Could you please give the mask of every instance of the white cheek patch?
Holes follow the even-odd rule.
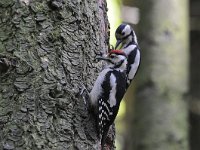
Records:
[[[125,59],[124,57],[125,56],[119,55],[117,57],[113,59],[113,62],[117,64],[118,63]]]
[[[125,34],[125,36],[129,35],[131,31],[131,29],[129,25],[126,25],[123,31]]]

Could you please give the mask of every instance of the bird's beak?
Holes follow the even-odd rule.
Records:
[[[96,59],[99,60],[109,61],[109,58],[106,56],[97,56]]]
[[[121,43],[122,41],[121,40],[117,40],[115,47],[115,49],[117,49]]]

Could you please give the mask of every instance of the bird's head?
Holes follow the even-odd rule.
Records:
[[[121,50],[111,50],[106,56],[102,57],[98,57],[97,59],[107,61],[109,63],[114,64],[112,65],[117,65],[122,63],[126,61],[127,57],[125,53]]]
[[[117,42],[115,46],[115,48],[116,50],[121,43],[122,45],[123,47],[123,44],[130,42],[135,42],[136,45],[137,43],[137,39],[134,31],[130,25],[126,24],[122,24],[116,29],[115,34],[115,35]]]

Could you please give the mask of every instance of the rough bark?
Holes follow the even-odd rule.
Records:
[[[101,65],[94,62],[95,53],[103,52],[107,49],[108,39],[108,23],[106,13],[106,5],[104,1],[86,0],[81,1],[77,0],[0,0],[0,54],[1,58],[0,65],[4,68],[1,72],[0,77],[0,149],[13,149],[17,150],[30,149],[34,150],[39,149],[64,150],[69,149],[96,149],[98,141],[94,122],[94,118],[91,118],[87,111],[83,102],[79,95],[80,82],[86,84],[89,90],[96,77]]]
[[[200,56],[200,50],[199,52],[200,47],[199,43],[200,39],[200,12],[199,8],[200,6],[200,2],[197,0],[191,0],[190,3],[190,29],[190,90],[189,94],[190,100],[190,111],[189,115],[190,121],[190,149],[193,150],[199,150],[200,146],[200,70],[199,68],[200,64],[199,60]]]
[[[139,150],[176,150],[174,149],[188,150],[188,137],[187,110],[187,106],[184,95],[188,90],[188,14],[188,0],[171,0],[167,1],[163,0],[148,0],[146,1],[136,1],[137,5],[140,9],[140,21],[138,27],[141,51],[142,58],[141,63],[136,90],[135,115],[134,125],[132,133],[133,135],[133,142],[132,149]]]

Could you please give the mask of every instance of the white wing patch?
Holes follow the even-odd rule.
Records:
[[[109,99],[110,107],[112,107],[116,105],[116,77],[112,74],[111,73],[110,80],[110,85],[112,88],[110,92]]]
[[[127,47],[122,49],[125,53],[127,56],[136,48],[136,45],[134,44],[132,44]]]
[[[130,72],[128,74],[128,79],[131,80],[133,79],[135,75],[139,65],[140,61],[140,52],[141,51],[137,50],[137,55],[136,53],[135,61],[131,66]]]
[[[109,69],[104,69],[99,75],[97,79],[94,84],[93,88],[90,93],[90,97],[92,105],[98,104],[97,103],[97,102],[99,95],[101,95],[103,90],[102,89],[101,83],[102,83],[105,78],[104,78],[107,72],[111,70],[108,68]]]

